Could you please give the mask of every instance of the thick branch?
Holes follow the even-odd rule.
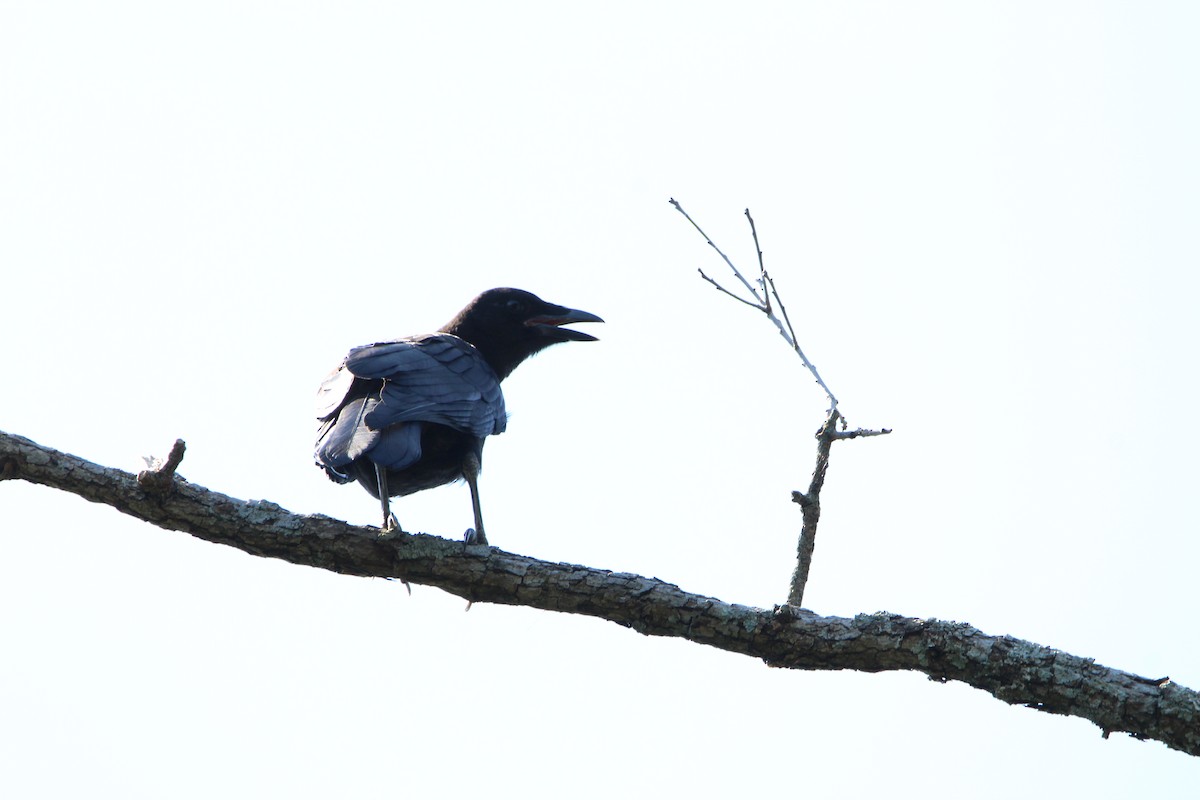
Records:
[[[0,433],[0,476],[49,486],[101,503],[148,522],[251,553],[351,575],[389,577],[434,586],[474,602],[500,603],[600,617],[648,635],[673,636],[761,659],[771,666],[798,669],[880,671],[913,669],[941,682],[959,680],[1009,703],[1091,720],[1107,734],[1115,731],[1156,740],[1193,755],[1200,755],[1200,694],[1167,681],[1143,678],[1026,641],[988,635],[966,624],[880,613],[849,618],[823,617],[789,605],[767,611],[690,593],[657,579],[563,563],[551,563],[490,548],[421,534],[385,533],[321,516],[297,516],[270,502],[238,500],[189,483],[176,475],[171,492],[146,491],[131,473],[104,467],[16,436]]]

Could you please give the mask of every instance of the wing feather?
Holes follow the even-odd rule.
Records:
[[[405,422],[432,422],[481,437],[503,432],[507,419],[499,380],[475,347],[460,338],[449,334],[432,334],[356,348],[346,358],[346,370],[363,379],[379,379],[383,381],[379,404],[373,408],[365,419],[368,426],[377,430]]]
[[[323,423],[319,432],[315,456],[319,464],[325,467],[335,481],[344,478],[348,481],[351,477],[343,470],[374,446],[380,437],[380,432],[371,429],[364,422],[365,416],[379,401],[368,397],[361,397],[351,401]]]
[[[318,393],[318,418],[321,422],[315,457],[334,480],[351,480],[347,469],[352,462],[366,455],[374,463],[401,470],[421,459],[421,423],[440,424],[481,438],[504,431],[507,418],[499,379],[475,347],[459,337],[448,334],[431,334],[353,348],[339,369],[325,379]]]

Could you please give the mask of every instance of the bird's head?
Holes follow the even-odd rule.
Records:
[[[449,323],[442,330],[456,335],[475,345],[501,380],[526,358],[553,344],[571,341],[596,341],[596,336],[562,326],[573,323],[603,321],[599,316],[583,311],[547,302],[529,292],[511,288],[495,288],[484,292],[475,298]]]

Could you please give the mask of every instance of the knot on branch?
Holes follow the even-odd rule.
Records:
[[[802,491],[792,491],[792,502],[796,503],[805,509],[818,505],[818,501]]]
[[[777,620],[784,621],[803,621],[807,619],[815,619],[819,617],[815,612],[792,604],[774,605],[773,612],[774,616]]]
[[[165,462],[158,466],[139,472],[137,476],[137,482],[140,488],[150,494],[162,496],[167,494],[172,490],[176,471],[183,458],[186,448],[185,442],[181,439],[177,439],[172,448]]]

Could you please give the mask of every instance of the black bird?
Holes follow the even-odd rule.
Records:
[[[475,525],[467,540],[486,545],[477,485],[485,436],[504,432],[507,418],[500,383],[526,358],[553,344],[570,341],[595,341],[596,337],[560,326],[568,323],[604,321],[594,314],[549,303],[528,292],[511,288],[494,288],[479,295],[437,332],[353,348],[340,366],[323,381],[318,394],[319,429],[315,452],[316,462],[332,480],[342,484],[356,480],[382,504],[384,530],[399,526],[389,507],[389,497],[407,495],[464,478],[470,487]]]

